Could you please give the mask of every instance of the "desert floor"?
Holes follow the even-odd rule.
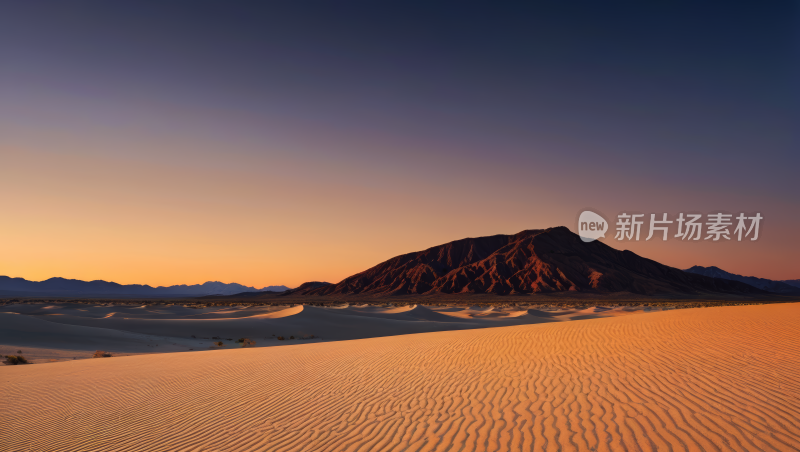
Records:
[[[567,321],[651,312],[661,308],[627,307],[609,308],[593,307],[577,310],[552,310],[467,306],[388,306],[344,305],[327,308],[300,305],[290,306],[232,306],[196,308],[179,305],[161,305],[133,306],[66,303],[25,303],[0,306],[0,355],[21,354],[33,363],[57,362],[67,360],[91,358],[95,350],[103,350],[117,356],[140,354],[219,349],[215,342],[223,342],[223,350],[238,346],[237,339],[246,337],[254,341],[256,347],[354,339],[426,332]]]
[[[640,450],[800,450],[800,304],[768,305],[690,309],[579,320],[257,348],[193,351],[0,367],[0,450],[65,451],[294,451],[595,450],[599,451]],[[24,314],[0,314],[7,317],[26,318]]]

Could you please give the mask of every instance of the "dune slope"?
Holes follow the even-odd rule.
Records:
[[[633,450],[800,450],[800,323],[800,304],[681,310],[583,321],[431,333],[281,347],[148,355],[1,368],[0,450],[72,451],[296,451],[595,450],[600,451]]]

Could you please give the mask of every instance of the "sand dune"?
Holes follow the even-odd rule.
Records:
[[[576,313],[577,311],[572,310],[558,311],[545,311],[537,309],[530,309],[526,312],[530,315],[538,317],[545,317],[547,318],[558,317]]]
[[[304,310],[304,306],[300,305],[295,306],[262,314],[258,314],[252,315],[246,318],[254,319],[263,318],[276,319],[290,316],[298,314]]]
[[[790,451],[800,449],[800,304],[680,310],[590,320],[430,333],[280,347],[147,355],[1,368],[0,449],[50,451],[295,451],[598,450]],[[316,313],[307,309],[286,319]]]
[[[89,358],[94,350],[112,350],[116,355],[152,352],[156,350],[155,344],[159,344],[157,350],[161,352],[185,351],[196,346],[196,341],[164,336],[156,336],[132,332],[88,326],[56,323],[37,316],[29,316],[16,314],[0,313],[0,354],[16,354],[16,350],[22,350],[24,355],[37,363],[53,359]]]
[[[277,337],[314,338],[310,341],[344,340],[415,333],[573,320],[568,311],[557,311],[551,319],[529,314],[527,310],[508,310],[473,307],[428,307],[419,305],[397,306],[355,306],[343,305],[327,308],[300,305],[292,306],[256,306],[197,308],[180,306],[92,306],[65,303],[56,305],[32,304],[17,304],[0,307],[0,354],[10,354],[22,349],[26,357],[38,363],[52,360],[89,358],[97,348],[116,354],[156,353],[210,349],[219,339],[228,347],[237,345],[233,341],[244,336],[256,340],[256,347],[286,345],[291,342],[279,341]],[[41,326],[30,330],[15,320],[20,317],[32,318]],[[118,339],[115,333],[138,333],[137,340],[126,342]],[[629,312],[616,309],[609,313],[593,314],[588,318]],[[52,323],[52,332],[47,328]]]

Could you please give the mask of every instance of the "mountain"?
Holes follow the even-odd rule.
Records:
[[[332,283],[315,281],[310,281],[312,282],[307,282],[302,284],[296,288],[289,290],[281,295],[288,295],[296,293],[306,293],[314,289],[319,288],[325,286],[331,285]]]
[[[283,292],[289,290],[290,290],[290,288],[286,286],[282,285],[276,285],[274,286],[266,286],[261,289],[258,290],[261,292]]]
[[[541,230],[527,230],[514,235],[499,235],[459,240],[425,250],[395,257],[335,284],[296,292],[300,294],[330,295],[341,294],[398,294],[475,293],[510,294],[567,291],[603,293],[625,291],[639,294],[711,292],[756,294],[762,291],[744,283],[688,273],[639,256],[629,251],[619,251],[599,241],[585,243],[565,226]]]
[[[790,285],[794,287],[800,288],[800,279],[797,279],[793,280],[787,280],[779,281],[789,285]]]
[[[275,297],[291,295],[297,293],[306,293],[310,290],[328,285],[331,283],[314,281],[304,283],[294,289],[290,289],[279,291],[246,292],[228,295],[209,295],[198,298],[220,300],[239,300],[246,299],[249,301],[256,302],[268,300],[275,301]]]
[[[800,295],[800,287],[793,286],[790,282],[782,281],[777,281],[749,276],[743,276],[730,273],[713,266],[709,267],[694,266],[684,271],[692,273],[716,278],[720,278],[742,282],[750,285],[765,291],[787,295]]]
[[[288,290],[287,286],[271,286],[259,289],[234,283],[228,284],[216,281],[195,285],[181,285],[152,287],[148,285],[125,285],[101,280],[85,281],[61,278],[51,278],[42,282],[31,281],[21,278],[12,278],[5,276],[0,276],[0,296],[36,297],[41,296],[66,297],[172,297],[199,296],[215,294],[226,295],[244,292],[273,291],[278,292]]]

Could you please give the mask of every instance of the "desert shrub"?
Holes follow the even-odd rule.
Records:
[[[6,360],[5,363],[9,365],[28,364],[27,360],[24,356],[20,355],[5,355]]]
[[[294,336],[290,336],[289,340],[290,339],[291,340],[295,339]]]
[[[283,341],[285,338],[282,336],[278,336],[277,339],[281,341]]]
[[[256,346],[255,345],[256,343],[255,341],[248,338],[244,338],[240,341],[242,342],[242,346],[243,348]]]
[[[243,343],[246,339],[247,338],[240,338],[236,341],[239,343]]]
[[[216,345],[220,347],[224,346],[224,343],[220,341],[216,342],[214,342],[214,345]]]
[[[94,358],[111,357],[112,357],[112,354],[111,353],[99,350],[96,350],[92,357]]]

